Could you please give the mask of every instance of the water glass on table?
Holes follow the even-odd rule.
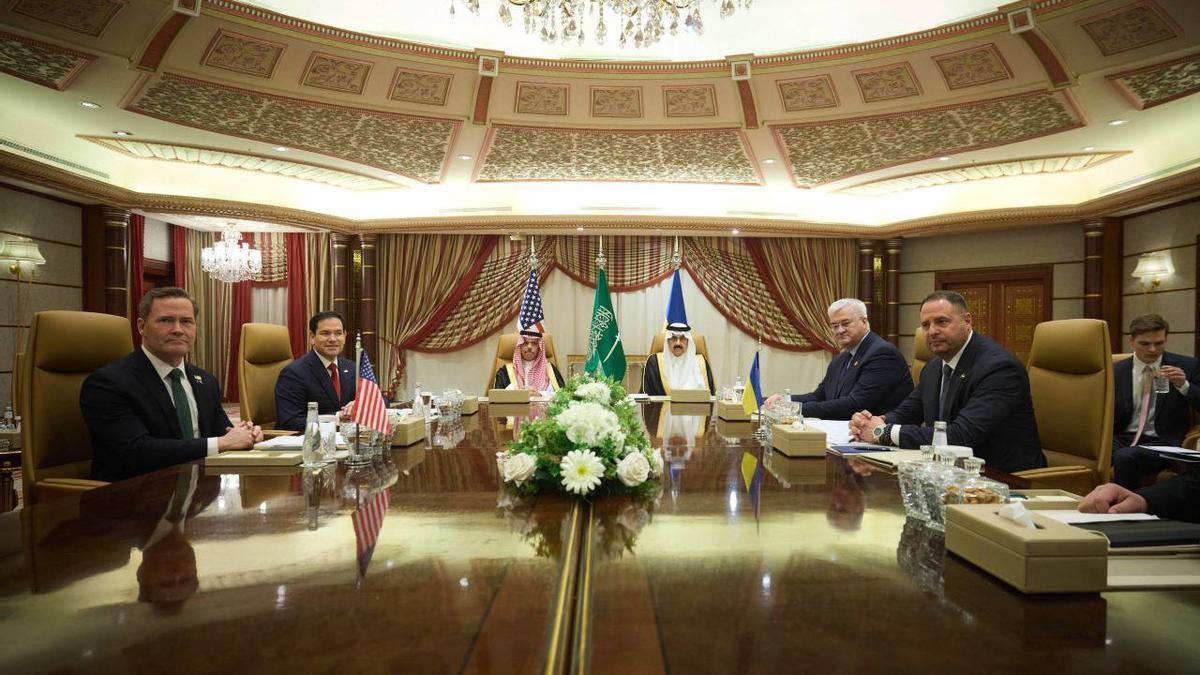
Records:
[[[1153,392],[1156,394],[1162,394],[1169,393],[1170,389],[1170,380],[1164,375],[1160,369],[1154,371],[1153,386]]]

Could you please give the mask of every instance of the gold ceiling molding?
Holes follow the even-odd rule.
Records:
[[[0,71],[19,78],[59,91],[65,90],[78,75],[98,57],[92,54],[66,48],[6,31],[0,30]]]
[[[885,195],[914,189],[1015,176],[1071,172],[1088,169],[1130,152],[1126,151],[1038,156],[978,164],[969,164],[928,171],[923,171],[862,183],[844,188],[838,192],[862,195]]]
[[[99,37],[104,32],[115,16],[127,3],[123,0],[13,0],[9,7],[12,12],[23,15],[79,33],[93,37]]]
[[[1157,106],[1200,91],[1200,53],[1195,53],[1177,59],[1107,76],[1116,88],[1136,107],[1141,110]]]
[[[830,120],[769,125],[782,154],[786,157],[796,187],[811,188],[852,176],[935,157],[1019,142],[1084,126],[1084,119],[1069,91],[1035,91],[989,99],[908,111]]]
[[[451,61],[459,65],[475,63],[477,55],[474,51],[433,46],[347,30],[292,17],[230,0],[205,0],[202,10],[204,14],[279,33],[291,33],[329,44],[337,44],[366,51],[405,55],[428,62]],[[998,11],[983,16],[912,33],[859,43],[785,53],[755,58],[754,67],[762,72],[785,70],[816,63],[846,63],[884,57],[927,47],[951,44],[1008,31],[1007,17]],[[729,63],[725,60],[658,62],[562,60],[505,55],[501,60],[502,70],[516,74],[552,72],[561,77],[593,77],[597,76],[670,78],[707,77],[726,74]],[[1038,0],[1030,4],[1034,14],[1040,18],[1047,19],[1096,2],[1096,0]]]
[[[458,120],[375,110],[288,97],[167,73],[156,79],[150,78],[137,87],[124,107],[128,110],[166,121],[214,132],[314,152],[406,176],[425,183],[442,182],[449,160],[449,153],[462,123]]]
[[[325,184],[356,191],[386,189],[405,189],[403,185],[366,175],[311,163],[246,152],[234,151],[212,147],[161,141],[103,136],[77,135],[77,137],[121,154],[143,160],[156,160],[252,171]]]
[[[167,213],[183,213],[254,220],[344,233],[427,232],[454,234],[481,232],[570,232],[581,225],[593,229],[647,233],[647,228],[665,233],[722,234],[737,228],[745,236],[823,236],[868,237],[924,236],[1022,228],[1065,223],[1105,216],[1130,214],[1200,196],[1200,167],[1152,182],[1076,205],[1015,208],[941,215],[904,221],[878,227],[779,219],[769,221],[749,218],[652,216],[638,215],[461,216],[432,218],[353,220],[295,209],[250,203],[135,192],[47,165],[0,149],[0,176],[50,190],[77,196],[81,201]]]
[[[697,183],[759,185],[762,179],[744,133],[738,128],[688,129],[608,129],[522,126],[493,123],[488,132],[474,178],[478,182],[545,181],[640,181],[666,183]]]

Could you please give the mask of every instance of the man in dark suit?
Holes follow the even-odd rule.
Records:
[[[806,394],[792,394],[792,400],[803,403],[803,416],[834,420],[848,420],[858,411],[867,410],[879,416],[898,406],[913,389],[911,374],[904,358],[896,347],[871,331],[865,304],[858,299],[844,298],[831,303],[827,312],[831,328],[842,352],[833,358],[822,381],[814,391]],[[774,394],[765,401],[768,406],[782,396]]]
[[[1192,471],[1143,488],[1135,492],[1114,483],[1110,483],[1097,487],[1079,504],[1078,511],[1088,513],[1149,513],[1160,517],[1192,522],[1200,522],[1200,472]]]
[[[1193,358],[1165,351],[1165,344],[1169,331],[1168,323],[1156,313],[1136,317],[1129,325],[1130,343],[1135,355],[1119,362],[1113,366],[1115,402],[1113,437],[1113,482],[1128,489],[1137,489],[1145,479],[1168,467],[1169,463],[1153,451],[1139,445],[1180,446],[1191,424],[1191,409],[1200,409],[1200,362]],[[1165,378],[1167,391],[1156,394],[1154,384],[1156,377]]]
[[[990,466],[1008,472],[1042,467],[1046,465],[1037,429],[1026,370],[1013,354],[985,336],[974,333],[966,303],[961,295],[952,291],[936,291],[925,298],[921,306],[921,322],[929,349],[935,357],[923,368],[919,385],[899,406],[882,418],[866,410],[855,414],[850,426],[852,435],[861,440],[912,448],[931,443],[934,420],[947,421],[948,444],[968,446]]]
[[[260,429],[247,420],[233,426],[220,404],[220,387],[214,375],[184,361],[196,337],[196,303],[182,288],[164,287],[148,291],[139,304],[138,329],[142,337],[142,347],[92,373],[81,386],[80,405],[93,445],[92,479],[116,481],[229,450],[248,449],[263,438]]]
[[[345,345],[346,336],[343,317],[335,311],[325,311],[315,314],[309,321],[309,340],[312,347],[306,354],[282,369],[276,383],[276,429],[284,430],[303,431],[306,420],[308,402],[317,402],[319,415],[339,414],[343,420],[349,417],[356,392],[356,370],[353,361],[339,356]]]

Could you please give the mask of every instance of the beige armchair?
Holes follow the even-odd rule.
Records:
[[[913,381],[915,386],[919,385],[921,372],[925,366],[933,357],[928,347],[923,328],[918,327],[914,334],[914,358],[910,368]]]
[[[1043,322],[1036,326],[1027,368],[1039,433],[1048,464],[1046,468],[1017,472],[1018,476],[1084,495],[1097,485],[1108,482],[1111,472],[1111,445],[1114,408],[1111,343],[1106,322],[1093,319],[1072,319]]]
[[[265,433],[273,430],[276,422],[275,387],[280,371],[293,360],[288,332],[286,326],[264,323],[247,323],[242,326],[238,363],[238,386],[241,418],[261,426]]]
[[[81,493],[106,483],[89,479],[92,457],[90,437],[80,409],[79,396],[83,381],[95,370],[129,353],[133,348],[129,319],[113,315],[74,311],[44,311],[33,315],[26,355],[22,363],[20,403],[23,409],[22,432],[22,464],[24,495],[27,505],[50,497]]]
[[[511,364],[513,361],[517,337],[515,332],[506,332],[500,336],[493,362],[491,369],[488,373],[485,385],[483,389],[484,393],[493,387],[496,373],[501,367]],[[547,359],[550,364],[562,371],[557,362],[557,357],[552,337],[545,333],[544,338]]]

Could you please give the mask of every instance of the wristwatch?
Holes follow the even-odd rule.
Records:
[[[874,440],[878,443],[883,443],[885,436],[889,430],[890,425],[882,424],[875,427],[872,432]]]

